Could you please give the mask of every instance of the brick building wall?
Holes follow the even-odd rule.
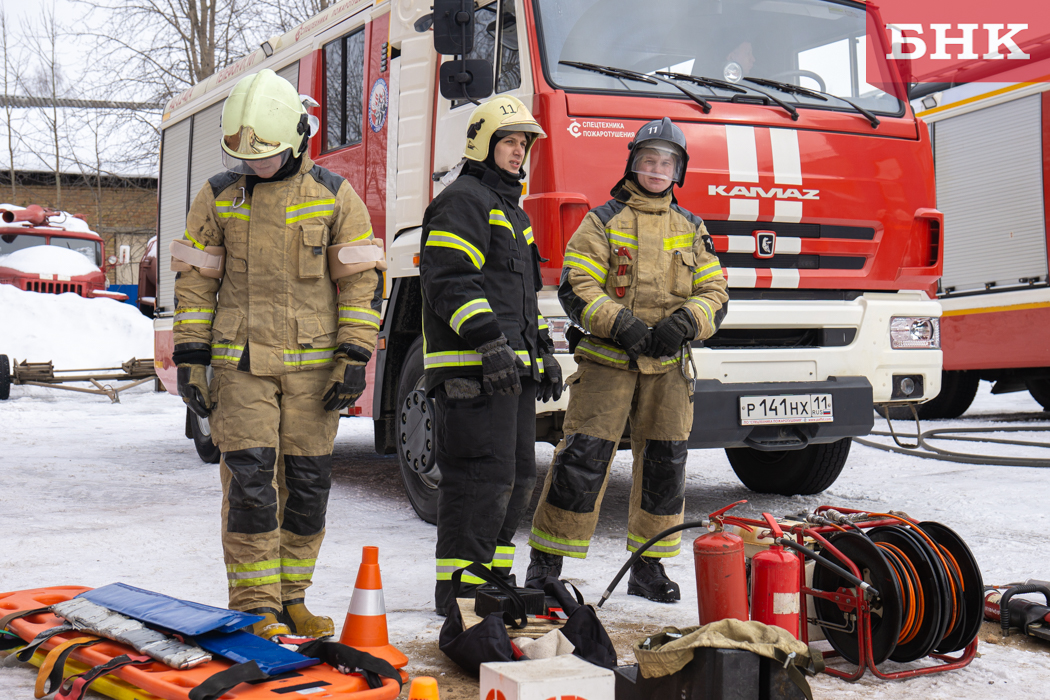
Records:
[[[32,204],[83,215],[89,226],[103,238],[107,257],[114,256],[120,258],[121,246],[128,246],[128,262],[108,267],[107,278],[111,284],[138,284],[138,263],[144,253],[148,239],[156,234],[157,214],[157,179],[152,177],[127,177],[105,176],[101,177],[101,189],[95,177],[76,174],[61,174],[61,201],[57,197],[54,172],[15,171],[15,187],[12,195],[10,171],[2,171],[0,175],[0,203],[8,203],[24,207]]]

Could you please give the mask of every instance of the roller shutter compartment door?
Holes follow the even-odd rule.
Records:
[[[1046,279],[1047,269],[1045,224],[1044,220],[1041,128],[1041,97],[1036,95],[935,122],[936,183],[939,209],[944,212],[944,269],[942,287],[957,292],[1018,285],[1019,279],[1037,277]]]
[[[187,212],[191,119],[186,119],[163,130],[160,171],[159,212],[159,233],[157,249],[157,280],[156,312],[158,316],[171,315],[174,309],[174,288],[175,274],[170,268],[169,246],[172,240],[183,237]]]

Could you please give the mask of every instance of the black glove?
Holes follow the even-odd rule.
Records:
[[[336,350],[334,367],[322,398],[325,403],[325,411],[341,411],[353,403],[362,394],[366,387],[366,379],[365,366],[372,353],[349,344],[343,344]]]
[[[211,412],[212,406],[209,395],[209,390],[206,372],[208,365],[200,364],[179,364],[177,368],[177,391],[187,405],[189,409],[202,418],[207,418]]]
[[[684,344],[695,338],[697,330],[693,316],[688,310],[680,308],[667,317],[657,323],[652,330],[653,342],[647,354],[657,358],[674,355],[681,349]]]
[[[651,331],[646,324],[635,316],[627,309],[623,309],[618,315],[613,327],[613,339],[628,355],[632,360],[636,360],[640,354],[648,354],[652,341]]]
[[[507,339],[501,334],[499,338],[479,346],[477,350],[482,356],[482,391],[487,394],[520,395],[521,391],[521,382],[518,374],[517,359],[516,355],[507,343]]]
[[[562,395],[563,389],[563,381],[561,369],[559,364],[553,355],[544,353],[541,357],[543,365],[543,371],[540,381],[537,385],[536,390],[536,399],[546,403],[551,400],[558,401]]]

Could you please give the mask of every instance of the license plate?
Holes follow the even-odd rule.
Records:
[[[832,396],[828,394],[744,396],[739,398],[740,425],[786,424],[833,422],[833,413]]]

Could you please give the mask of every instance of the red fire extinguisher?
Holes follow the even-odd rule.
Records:
[[[797,555],[787,552],[782,546],[774,544],[767,550],[756,554],[751,561],[751,619],[783,628],[798,639],[800,619],[800,592],[799,561]],[[783,531],[770,513],[763,513],[763,517],[769,525],[775,538],[783,537]]]
[[[727,510],[747,501],[740,501],[710,514],[711,526],[719,529],[700,536],[694,542],[693,546],[700,625],[726,618],[748,620],[748,610],[744,550],[743,540],[736,535],[723,530],[725,523],[734,520],[723,515]]]

